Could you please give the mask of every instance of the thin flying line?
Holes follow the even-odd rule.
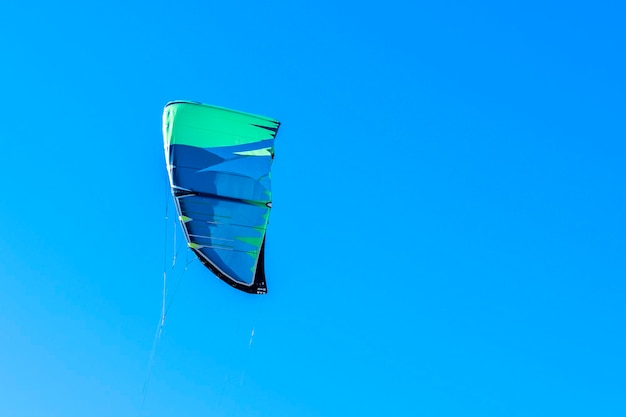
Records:
[[[151,373],[158,344],[165,322],[165,318],[167,274],[167,240],[169,199],[166,191],[165,200],[164,243],[163,266],[163,286],[162,297],[161,316],[158,323],[153,340],[151,352],[148,363],[147,370],[147,374],[142,388],[141,397],[141,402],[137,417],[141,417],[145,404],[149,384],[151,377]]]
[[[171,298],[168,304],[166,309],[165,309],[163,318],[165,319],[172,305],[177,293],[184,276],[187,270],[189,265],[193,263],[197,258],[195,258],[190,261],[187,261],[183,270],[180,275],[174,290]]]

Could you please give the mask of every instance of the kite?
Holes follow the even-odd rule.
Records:
[[[179,218],[188,246],[206,267],[222,280],[238,290],[253,294],[263,294],[267,292],[264,263],[266,229],[272,204],[271,183],[271,167],[274,156],[274,141],[280,125],[278,120],[215,106],[188,101],[172,101],[165,106],[163,116],[163,127],[165,158],[171,188]]]

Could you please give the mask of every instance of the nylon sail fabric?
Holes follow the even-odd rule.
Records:
[[[280,123],[274,119],[219,107],[188,101],[176,101],[166,104],[163,115],[163,128],[165,155],[170,183],[179,217],[188,245],[205,266],[221,279],[235,288],[249,293],[262,294],[267,292],[264,268],[264,251],[266,230],[271,208],[271,166],[274,155],[274,142]]]

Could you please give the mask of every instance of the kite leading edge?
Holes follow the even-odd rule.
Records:
[[[219,107],[188,101],[172,101],[165,106],[163,116],[163,130],[165,155],[170,184],[179,217],[188,245],[203,264],[222,280],[237,289],[251,294],[265,294],[267,290],[264,267],[264,252],[266,231],[271,207],[271,166],[274,155],[274,140],[280,125],[278,120]]]

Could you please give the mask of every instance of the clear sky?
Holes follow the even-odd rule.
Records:
[[[167,262],[170,301],[187,252],[182,250],[172,270],[173,218],[164,231],[166,202],[170,202],[161,135],[161,109],[171,99],[195,100],[278,118],[283,124],[277,138],[273,177],[274,199],[266,246],[267,297],[256,297],[234,291],[196,262],[190,265],[173,300],[154,360],[141,416],[285,417],[406,416],[449,417],[626,416],[626,58],[625,8],[618,1],[388,1],[376,3],[326,1],[42,1],[5,3],[0,14],[0,71],[3,195],[0,201],[0,414],[9,417],[138,417],[154,333],[160,315],[163,265]]]

